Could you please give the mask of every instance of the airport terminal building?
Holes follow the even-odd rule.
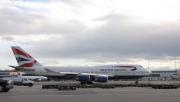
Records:
[[[20,72],[7,71],[0,71],[0,77],[6,77],[13,76],[17,76],[21,74]]]
[[[151,80],[154,81],[152,80],[156,81],[160,80],[160,81],[175,80],[180,80],[180,71],[176,70],[155,70],[150,72],[152,72],[152,74],[150,76],[145,78],[147,80]]]

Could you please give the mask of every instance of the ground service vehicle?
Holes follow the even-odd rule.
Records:
[[[6,80],[0,79],[0,92],[7,92],[11,89],[13,88],[13,84],[11,80]]]
[[[12,80],[12,81],[14,85],[27,86],[32,87],[34,85],[34,81],[30,80],[27,78],[25,78],[21,76],[16,76],[18,77],[5,77],[2,79],[7,80]]]
[[[18,78],[13,78],[13,81],[14,85],[20,85],[32,87],[34,84],[34,82],[26,78],[16,77]]]

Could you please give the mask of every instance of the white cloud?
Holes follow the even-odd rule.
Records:
[[[77,59],[81,63],[102,63],[115,63],[118,61],[134,63],[131,60],[135,58],[136,59],[135,63],[145,63],[145,61],[139,59],[145,59],[149,56],[156,58],[163,58],[169,56],[180,56],[178,42],[179,44],[180,32],[179,27],[180,5],[179,7],[180,2],[176,0],[172,1],[168,0],[134,0],[83,0],[44,0],[33,1],[29,0],[0,0],[0,39],[3,44],[2,48],[6,48],[12,45],[19,45],[30,50],[42,58],[53,60],[54,57],[59,61],[65,61],[67,58],[73,60]],[[7,54],[4,49],[2,53]],[[8,56],[3,56],[4,60]],[[122,60],[127,59],[127,62]],[[156,61],[160,63],[162,61]]]

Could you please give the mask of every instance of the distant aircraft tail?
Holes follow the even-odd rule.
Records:
[[[16,59],[19,66],[18,67],[24,68],[22,67],[30,68],[30,69],[34,67],[38,67],[43,66],[41,64],[36,61],[38,60],[36,60],[29,54],[22,49],[18,46],[13,46],[11,47]]]

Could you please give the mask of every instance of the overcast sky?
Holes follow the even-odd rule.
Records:
[[[36,58],[41,63],[44,65],[53,65],[70,66],[79,65],[83,66],[105,64],[140,64],[147,68],[148,59],[150,59],[150,69],[171,68],[172,70],[175,66],[173,58],[177,56],[177,67],[180,67],[180,62],[178,58],[180,55],[180,5],[180,0],[0,0],[0,58],[0,63],[1,69],[8,68],[7,65],[17,65],[17,63],[10,48],[13,45],[20,46]]]

